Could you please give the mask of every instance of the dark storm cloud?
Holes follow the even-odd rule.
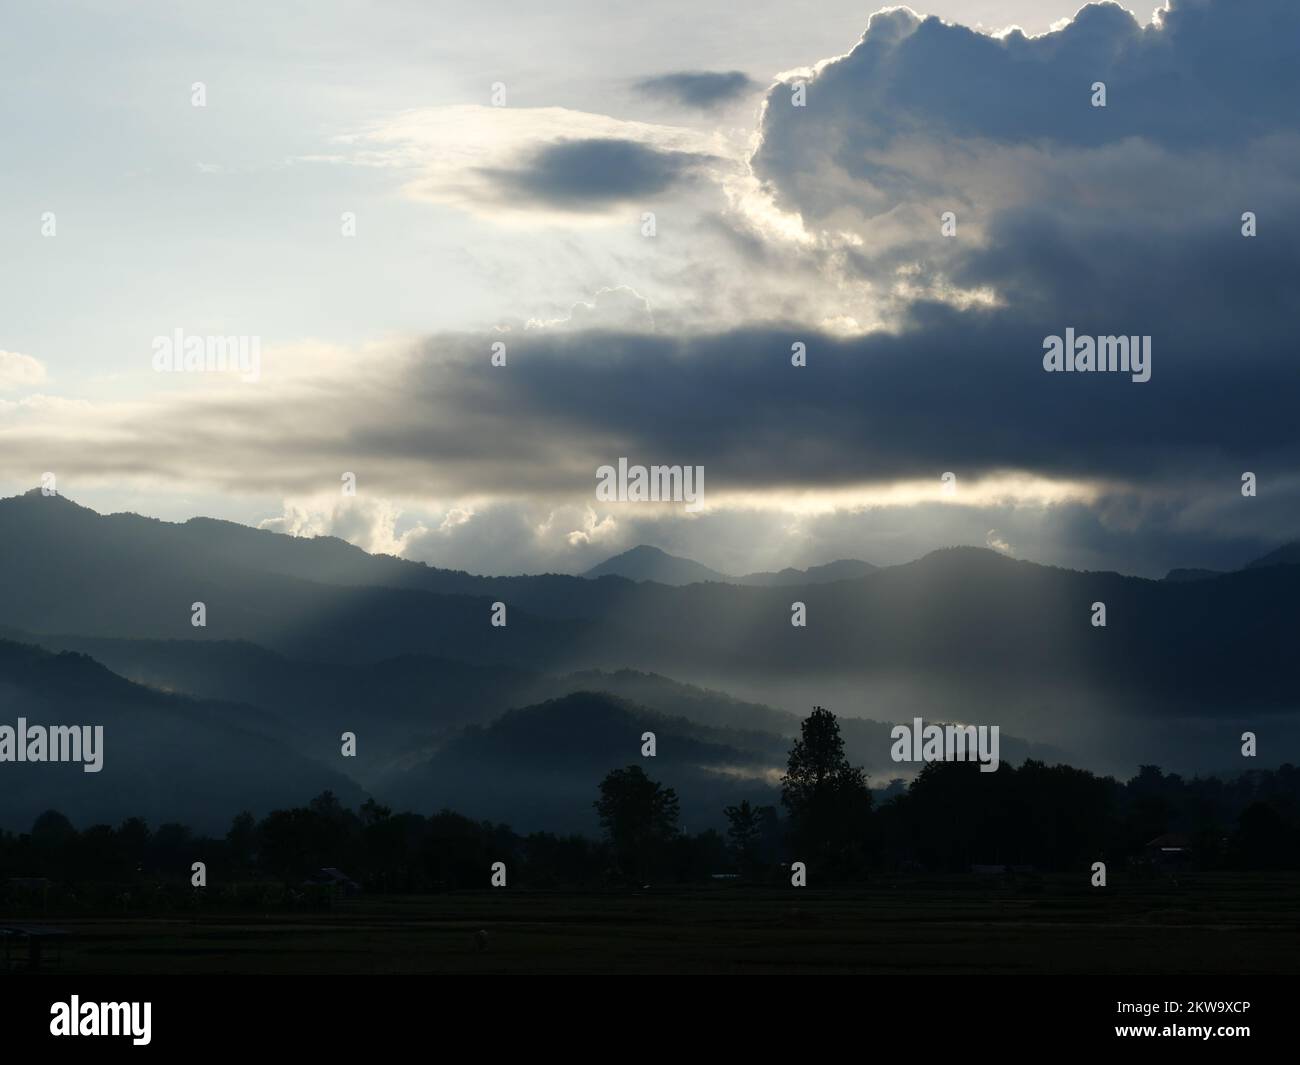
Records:
[[[1065,320],[1037,309],[961,311],[940,303],[916,303],[898,332],[837,339],[798,325],[758,327],[690,337],[590,330],[444,335],[429,338],[408,354],[358,366],[356,372],[292,387],[278,383],[271,354],[262,383],[235,392],[140,408],[98,435],[93,453],[80,440],[30,433],[31,456],[84,474],[143,469],[245,490],[307,491],[337,481],[339,470],[360,470],[373,491],[437,497],[593,497],[595,468],[626,455],[633,463],[705,465],[707,493],[848,486],[957,473],[960,482],[1003,470],[1212,496],[1265,513],[1263,496],[1300,468],[1300,427],[1294,414],[1300,381],[1290,318],[1250,310],[1271,305],[1290,276],[1265,257],[1262,270],[1225,256],[1224,267],[1256,278],[1227,286],[1218,301],[1193,288],[1182,319],[1144,312],[1137,298],[1106,312],[1106,323],[1153,335],[1151,380],[1139,384],[1117,373],[1044,373],[1041,339],[1067,326],[1098,333],[1101,318],[1090,311]],[[1262,498],[1243,502],[1236,489],[1245,470],[1259,474]],[[499,339],[508,347],[508,365],[492,366],[489,347]],[[807,367],[791,366],[791,344],[807,345]],[[1002,268],[1032,271],[1032,259]]]
[[[484,168],[480,172],[502,191],[548,205],[570,208],[579,208],[659,194],[688,179],[697,168],[709,161],[709,157],[701,154],[656,149],[634,141],[612,138],[595,138],[562,142],[546,146],[514,168]]]
[[[687,106],[704,109],[708,109],[733,100],[757,88],[758,84],[742,71],[717,72],[695,71],[680,71],[644,79],[638,82],[636,87],[645,94],[668,99]]]
[[[961,312],[940,304],[916,305],[903,332],[844,340],[798,328],[742,330],[696,338],[617,334],[525,335],[511,342],[513,364],[508,374],[475,362],[432,370],[426,388],[461,413],[518,427],[519,439],[559,443],[591,465],[609,461],[612,448],[636,461],[705,464],[713,490],[838,485],[940,475],[943,470],[960,470],[963,477],[1009,468],[1059,477],[1155,482],[1171,477],[1195,480],[1263,467],[1282,473],[1300,463],[1300,433],[1293,414],[1300,378],[1285,323],[1266,322],[1228,349],[1223,335],[1199,336],[1195,321],[1174,328],[1137,313],[1125,323],[1131,332],[1154,332],[1151,381],[1139,384],[1117,373],[1046,374],[1041,365],[1043,336],[1072,324],[1081,334],[1096,322],[1083,314],[1070,323],[1007,311]],[[807,343],[808,366],[790,366],[790,347],[795,340]],[[553,475],[528,463],[530,474],[559,489]],[[515,450],[511,434],[501,440],[502,459]]]

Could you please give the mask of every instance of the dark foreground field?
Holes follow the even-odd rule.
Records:
[[[1057,877],[1018,883],[970,877],[881,882],[877,885],[838,890],[758,888],[734,885],[634,893],[580,894],[507,889],[416,897],[377,897],[340,901],[330,910],[310,913],[83,916],[36,914],[0,916],[0,924],[52,924],[69,932],[57,971],[65,973],[695,973],[862,972],[887,973],[1300,973],[1300,876],[1191,875],[1147,881],[1113,880],[1107,889],[1093,889]]]

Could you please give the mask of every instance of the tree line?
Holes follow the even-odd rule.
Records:
[[[1176,832],[1180,862],[1205,870],[1300,870],[1300,768],[1248,771],[1230,779],[1181,777],[1147,765],[1129,782],[1032,760],[983,775],[975,763],[931,763],[887,801],[876,802],[863,770],[848,763],[836,716],[819,706],[805,720],[790,752],[778,803],[756,806],[746,801],[725,809],[726,831],[681,832],[678,796],[634,765],[613,770],[597,785],[593,804],[601,838],[540,832],[521,836],[503,824],[479,822],[447,810],[431,815],[395,811],[370,799],[352,811],[327,791],[300,808],[236,816],[224,838],[201,836],[176,823],[152,829],[139,819],[78,830],[56,810],[41,814],[27,833],[0,833],[0,901],[30,892],[37,877],[83,901],[122,900],[121,885],[179,900],[189,892],[192,862],[203,861],[212,895],[223,897],[278,883],[289,898],[322,868],[338,868],[367,892],[411,893],[486,887],[492,863],[505,862],[511,886],[586,888],[701,882],[720,875],[785,884],[792,861],[803,861],[820,884],[851,882],[879,872],[965,872],[978,865],[1052,872],[1078,871],[1097,861],[1138,868],[1167,857],[1152,841]]]

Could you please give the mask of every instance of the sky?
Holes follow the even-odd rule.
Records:
[[[577,572],[642,542],[736,573],[852,557],[887,565],[958,543],[1052,564],[1157,576],[1174,567],[1233,568],[1300,534],[1294,280],[1300,254],[1300,7],[1289,0],[1177,0],[1158,10],[1037,0],[949,0],[918,11],[844,3],[628,4],[315,3],[50,3],[13,5],[0,49],[0,232],[0,493],[25,491],[53,472],[60,493],[103,512],[133,511],[175,521],[202,514],[301,535],[335,534],[363,547],[478,573]],[[619,460],[704,467],[704,506],[598,499],[596,470]],[[1044,372],[1045,337],[1150,336],[1150,375]],[[244,336],[258,345],[258,372],[158,372],[158,339]]]

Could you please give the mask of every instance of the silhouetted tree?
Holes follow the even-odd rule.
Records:
[[[251,812],[244,811],[237,815],[232,821],[231,826],[226,836],[229,858],[236,869],[244,870],[252,864],[256,846],[256,822]]]
[[[326,790],[311,800],[308,808],[313,812],[331,821],[336,821],[345,817],[347,812],[343,808],[334,792],[330,790]]]
[[[790,815],[792,840],[801,853],[802,859],[826,864],[841,872],[860,870],[865,863],[865,847],[869,830],[872,798],[863,769],[849,765],[837,719],[834,714],[822,707],[815,707],[812,714],[801,723],[801,736],[791,749],[786,773],[782,778],[782,801]]]
[[[774,860],[770,853],[779,822],[775,808],[771,806],[755,806],[745,799],[737,806],[725,807],[724,813],[729,823],[727,834],[740,871],[747,874],[755,872],[765,861]]]
[[[30,835],[30,846],[39,866],[59,876],[65,876],[75,871],[75,850],[78,843],[78,833],[68,818],[59,811],[48,810],[38,816],[33,823]]]
[[[191,899],[189,864],[201,856],[214,883],[278,878],[294,886],[324,865],[337,866],[370,891],[421,892],[449,888],[486,890],[486,872],[494,860],[508,863],[511,885],[595,886],[616,866],[628,877],[670,876],[679,881],[699,881],[728,864],[733,853],[755,854],[755,869],[797,859],[808,861],[817,881],[862,868],[864,838],[873,857],[877,846],[890,868],[966,871],[973,864],[1023,865],[1074,875],[1099,858],[1138,870],[1146,864],[1146,844],[1163,831],[1191,835],[1195,867],[1245,870],[1300,870],[1300,769],[1293,765],[1235,773],[1227,778],[1184,778],[1149,765],[1127,783],[1074,768],[1031,760],[984,775],[974,762],[933,762],[903,792],[874,810],[867,803],[861,771],[846,765],[833,716],[819,708],[804,726],[784,783],[797,851],[789,848],[775,807],[741,803],[726,810],[733,849],[713,830],[685,837],[677,822],[677,796],[633,766],[608,775],[596,805],[610,842],[538,833],[522,839],[503,825],[481,822],[445,810],[430,817],[366,803],[355,813],[328,794],[295,809],[274,811],[258,824],[246,813],[234,819],[224,841],[195,835],[179,824],[163,824],[155,832],[135,817],[113,829],[94,823],[79,831],[61,813],[47,812],[26,833],[0,832],[0,912],[52,905],[57,896],[84,906],[154,906],[169,891],[175,901]],[[48,897],[12,886],[12,878],[48,877],[56,883]],[[213,903],[263,906],[260,894],[213,894]]]
[[[731,845],[744,866],[751,856],[759,834],[759,823],[756,808],[747,799],[736,806],[725,807],[724,812],[729,824],[727,835]]]
[[[68,846],[77,836],[76,830],[68,818],[59,811],[48,810],[38,816],[34,821],[31,832],[32,844],[40,848],[55,848]]]
[[[369,827],[387,820],[392,816],[392,808],[378,803],[372,798],[367,798],[359,809],[359,817],[363,826]]]
[[[613,849],[614,857],[620,871],[642,880],[660,863],[666,846],[678,833],[678,799],[675,791],[649,779],[639,766],[631,765],[624,769],[611,771],[600,784],[601,798],[594,803],[601,824]]]

